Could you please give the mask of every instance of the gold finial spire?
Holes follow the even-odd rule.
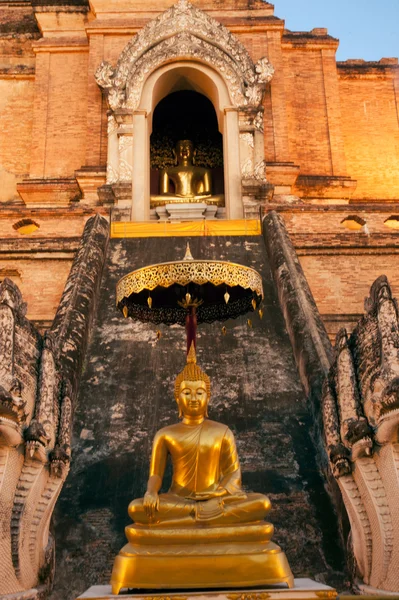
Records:
[[[197,360],[196,359],[196,352],[194,344],[194,342],[192,342],[190,347],[189,352],[187,356],[187,364],[196,364]]]
[[[187,243],[185,255],[183,260],[186,261],[190,260],[194,260],[192,255],[191,252],[190,247],[188,241]]]

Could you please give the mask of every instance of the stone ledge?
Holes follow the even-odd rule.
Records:
[[[292,192],[305,198],[321,200],[336,200],[342,203],[349,203],[350,198],[355,190],[357,185],[357,181],[345,176],[317,175],[299,175],[296,181]]]
[[[115,595],[111,594],[111,586],[107,585],[93,586],[77,598],[77,600],[187,600],[293,600],[333,599],[337,597],[337,591],[330,587],[307,578],[298,578],[294,580],[294,588],[290,589],[283,585],[277,585],[266,588],[252,589],[240,589],[201,591],[174,590],[172,591],[164,590],[155,593],[151,590]]]
[[[82,193],[81,203],[92,206],[96,206],[100,204],[98,192],[98,188],[105,185],[106,181],[106,166],[85,166],[75,171],[75,177]]]
[[[274,186],[274,194],[277,195],[286,194],[290,195],[300,172],[300,166],[290,162],[268,162],[266,165],[266,177],[268,182]]]
[[[27,207],[67,207],[71,202],[75,202],[80,199],[81,191],[75,178],[60,178],[58,179],[34,179],[26,180],[21,183],[17,184],[17,191]]]

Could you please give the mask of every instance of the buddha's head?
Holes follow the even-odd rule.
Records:
[[[179,140],[176,145],[175,152],[176,158],[179,165],[185,163],[191,164],[193,163],[194,153],[194,143],[190,140]]]
[[[210,380],[207,374],[202,371],[200,367],[196,364],[196,359],[194,345],[192,344],[189,354],[187,358],[187,363],[182,372],[177,377],[175,383],[175,399],[178,405],[180,418],[184,416],[194,418],[196,417],[207,416],[207,410],[210,397]]]

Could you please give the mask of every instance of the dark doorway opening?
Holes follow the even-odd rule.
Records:
[[[158,103],[154,111],[152,133],[150,138],[151,152],[151,177],[150,190],[151,194],[159,194],[159,173],[162,168],[174,165],[175,161],[173,151],[177,141],[184,139],[190,139],[194,144],[196,151],[195,164],[212,169],[212,194],[224,194],[223,147],[223,138],[219,131],[216,113],[212,103],[207,97],[197,92],[189,90],[184,90],[171,93]]]

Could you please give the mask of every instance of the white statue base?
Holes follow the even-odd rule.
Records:
[[[209,205],[203,202],[199,203],[187,203],[169,203],[164,206],[160,206],[155,209],[156,213],[161,220],[166,220],[172,222],[201,220],[206,219],[215,219],[218,207],[214,205]]]
[[[318,600],[323,599],[328,600],[336,598],[337,592],[333,588],[306,578],[299,578],[294,580],[294,588],[290,589],[283,584],[259,589],[232,589],[224,591],[208,591],[194,590],[186,591],[182,590],[173,592],[166,590],[148,593],[148,590],[143,590],[120,595],[111,595],[111,585],[93,586],[76,599],[79,600],[150,600],[166,600],[215,600],[314,600]]]

